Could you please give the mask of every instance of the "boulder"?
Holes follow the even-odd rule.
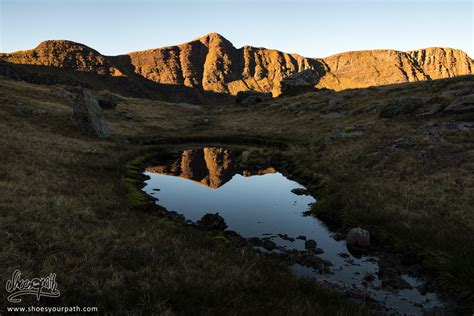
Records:
[[[224,230],[228,227],[224,219],[220,216],[218,212],[214,214],[209,213],[205,214],[197,223],[200,227],[206,230]]]
[[[253,91],[240,91],[242,92],[238,92],[236,96],[235,103],[243,106],[247,106],[254,105],[258,103],[260,103],[266,100],[272,99],[272,93],[268,92],[269,93],[265,93]]]
[[[351,250],[365,250],[369,248],[370,246],[370,235],[368,231],[363,229],[359,227],[355,228],[353,228],[347,233],[346,238],[347,247]]]
[[[97,100],[89,90],[81,88],[76,88],[77,92],[74,99],[73,112],[73,119],[75,123],[84,133],[96,136],[102,139],[109,138],[110,134],[106,121],[103,117],[101,108]]]
[[[281,81],[281,95],[292,95],[304,92],[311,91],[315,90],[315,86],[319,81],[320,77],[317,72],[311,69],[307,69],[292,75],[285,78]]]

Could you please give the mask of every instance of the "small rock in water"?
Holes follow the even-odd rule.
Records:
[[[311,239],[305,241],[305,249],[309,251],[315,251],[315,250],[317,246],[317,244],[315,240]]]
[[[339,233],[336,233],[332,236],[334,240],[339,241],[344,239],[345,238],[344,234],[337,232]]]
[[[422,296],[423,294],[423,296],[427,294],[428,292],[428,288],[426,284],[422,284],[422,285],[417,287],[417,289]]]
[[[402,278],[402,273],[403,267],[400,261],[396,256],[388,254],[380,258],[379,263],[379,269],[378,274],[379,278],[382,282],[381,286],[385,289],[392,290],[412,289],[412,287],[407,281]]]
[[[294,238],[290,237],[286,234],[277,234],[282,240],[286,240],[292,242],[296,241],[295,240]]]
[[[332,273],[331,269],[328,267],[332,266],[331,262],[328,261],[320,258],[320,257],[313,255],[315,254],[296,252],[292,258],[294,262],[307,267],[310,267],[318,271],[319,273],[324,274]]]
[[[296,239],[301,240],[306,240],[307,239],[306,236],[300,235],[301,236],[297,236]]]
[[[315,254],[323,254],[324,252],[325,251],[321,248],[316,248],[314,251]]]
[[[342,258],[348,258],[351,256],[349,254],[345,252],[340,252],[342,253],[338,253],[338,257],[339,256]]]
[[[294,188],[296,189],[292,189],[291,192],[297,195],[310,195],[309,191],[307,189],[301,188]]]
[[[214,214],[208,213],[206,214],[197,222],[200,227],[206,230],[224,230],[228,227],[224,220],[219,214],[218,212]]]
[[[153,191],[160,191],[160,189],[158,188],[154,188]]]

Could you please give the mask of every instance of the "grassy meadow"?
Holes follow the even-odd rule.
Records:
[[[7,280],[16,267],[29,277],[56,273],[62,297],[49,301],[55,305],[98,306],[100,312],[117,313],[214,314],[366,315],[371,313],[367,306],[350,300],[326,286],[294,276],[284,263],[256,252],[249,247],[234,247],[218,236],[170,221],[154,210],[140,189],[142,165],[152,153],[162,153],[163,146],[194,144],[234,144],[258,147],[263,156],[272,156],[284,161],[291,175],[306,184],[318,199],[311,212],[340,231],[358,225],[369,230],[376,246],[398,254],[408,264],[417,263],[431,274],[442,291],[468,304],[473,301],[474,257],[474,151],[473,140],[474,114],[443,112],[428,114],[434,104],[445,107],[461,97],[472,103],[474,96],[474,78],[461,78],[336,92],[321,91],[279,98],[247,107],[225,105],[199,108],[156,101],[121,97],[116,108],[103,111],[113,136],[105,141],[82,135],[72,123],[72,102],[62,94],[61,86],[44,86],[0,79],[0,166],[1,252],[1,280]],[[381,111],[402,100],[416,104],[390,118],[380,117]]]

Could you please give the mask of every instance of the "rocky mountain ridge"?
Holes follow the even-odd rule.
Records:
[[[295,54],[290,54],[270,49],[247,46],[235,48],[232,43],[217,33],[211,33],[192,41],[178,45],[136,52],[118,56],[106,56],[85,45],[69,41],[46,41],[31,50],[0,54],[0,74],[31,82],[35,78],[36,83],[59,83],[63,81],[88,85],[100,89],[109,89],[120,93],[142,97],[161,98],[194,103],[202,103],[208,101],[210,96],[218,97],[233,96],[242,91],[271,92],[275,97],[282,93],[282,80],[304,71],[311,71],[315,88],[326,88],[337,90],[446,78],[464,75],[474,74],[474,62],[464,51],[448,48],[430,48],[404,52],[393,50],[373,50],[346,52],[323,58],[308,58]],[[35,66],[34,70],[25,66]],[[39,75],[44,70],[48,73]]]

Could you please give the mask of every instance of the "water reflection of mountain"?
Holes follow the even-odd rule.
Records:
[[[198,182],[211,188],[218,188],[230,180],[237,173],[247,176],[258,174],[274,173],[277,171],[273,168],[269,168],[257,171],[243,170],[239,168],[236,163],[237,159],[237,154],[233,151],[228,149],[216,147],[205,147],[198,149],[192,149],[183,151],[180,158],[173,163],[168,165],[147,167],[146,172],[177,176]]]

